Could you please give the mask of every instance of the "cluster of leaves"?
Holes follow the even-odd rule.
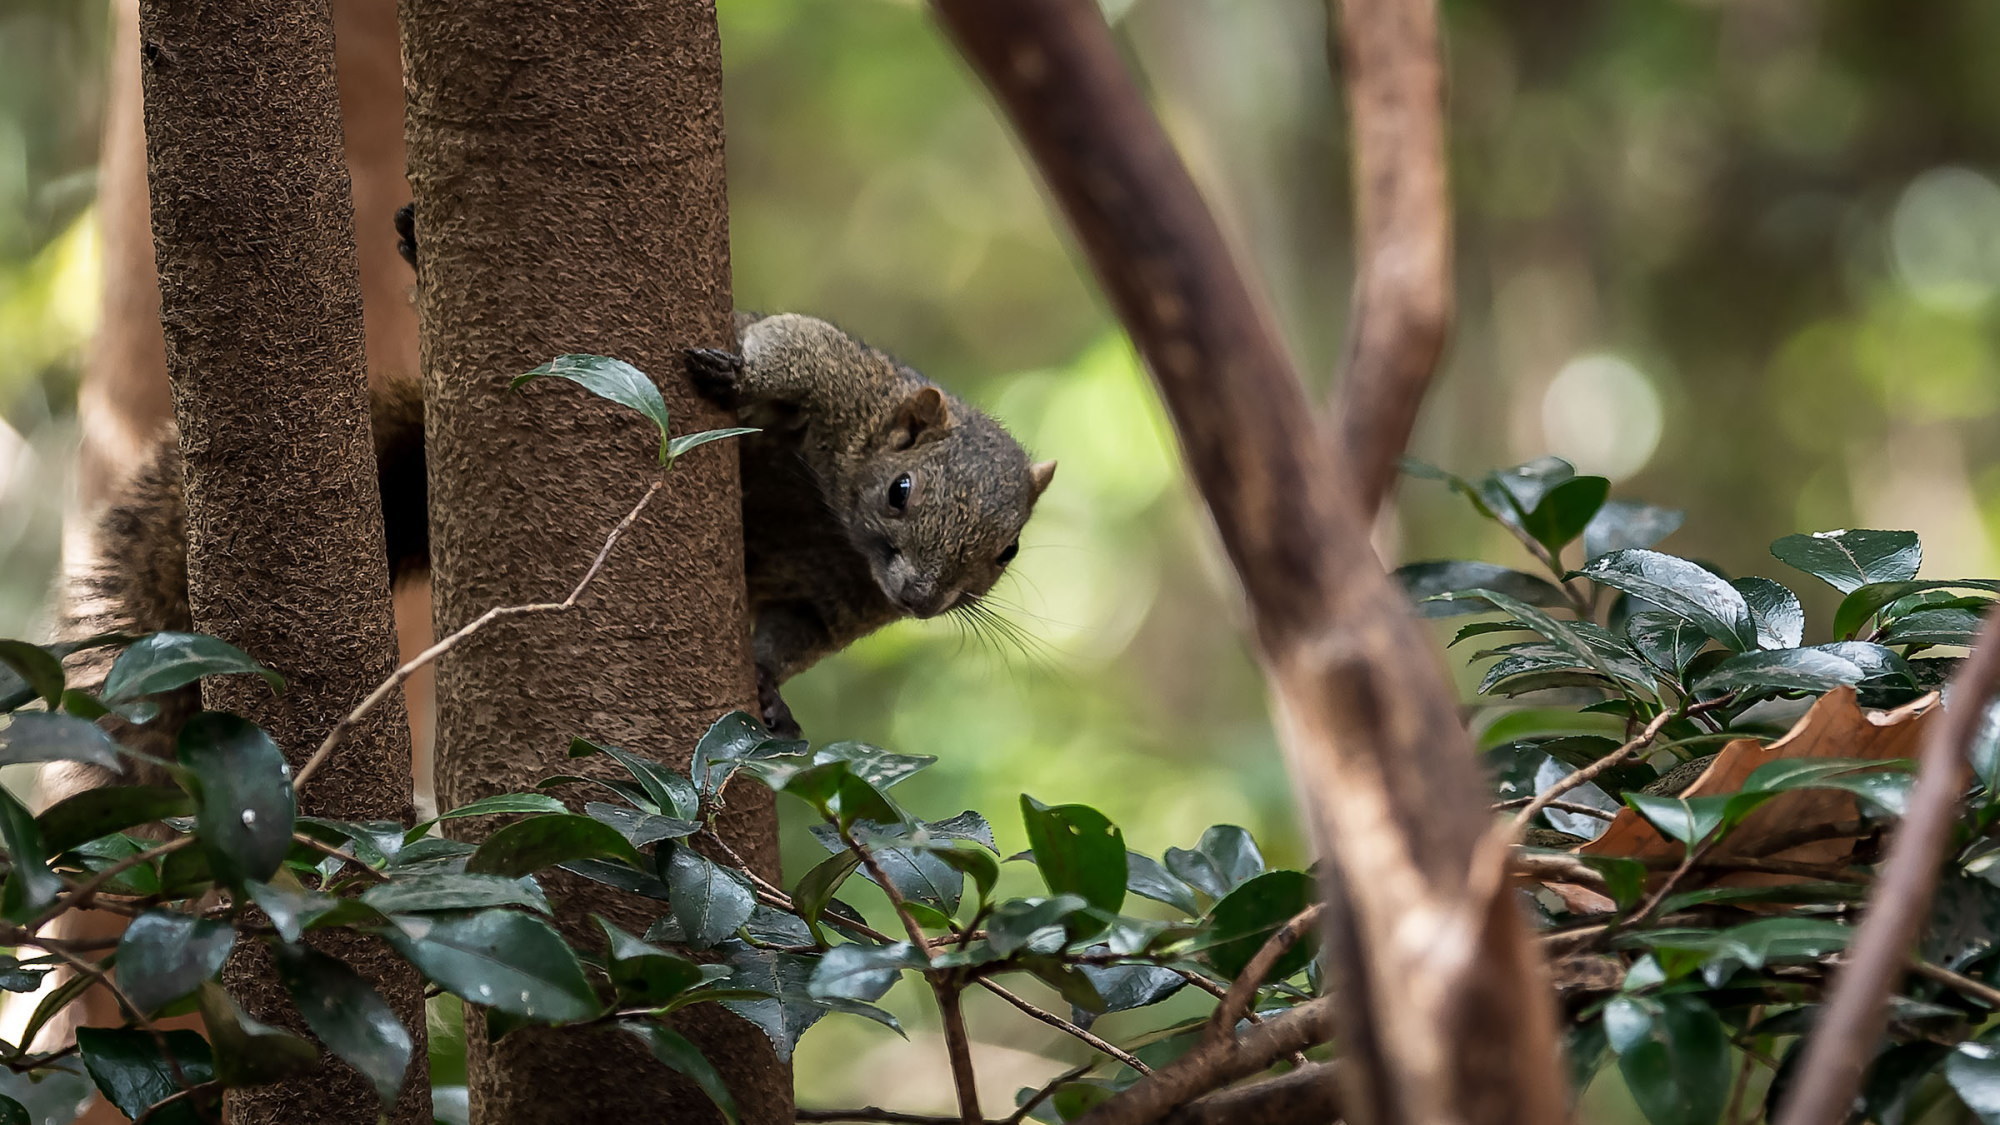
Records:
[[[7,877],[0,895],[0,941],[23,955],[5,961],[0,987],[33,992],[47,972],[67,964],[75,975],[45,996],[18,1044],[0,1046],[0,1064],[16,1076],[87,1076],[126,1115],[158,1122],[199,1121],[217,1090],[278,1080],[315,1063],[317,1046],[244,1013],[217,981],[225,962],[240,946],[265,945],[312,1035],[393,1101],[412,1062],[411,1038],[376,990],[341,960],[316,948],[313,935],[337,929],[381,937],[435,988],[484,1009],[486,1034],[497,1038],[529,1023],[618,1026],[641,1039],[663,1063],[695,1077],[733,1120],[731,1095],[696,1047],[672,1027],[679,1011],[718,1002],[761,1028],[786,1058],[802,1033],[832,1011],[901,1026],[877,1001],[906,973],[951,990],[1009,974],[1032,975],[1059,990],[1078,1022],[1167,1000],[1194,980],[1227,985],[1266,941],[1314,897],[1308,874],[1268,870],[1247,833],[1224,825],[1159,860],[1126,851],[1119,830],[1090,807],[1021,801],[1030,850],[1008,860],[1038,870],[1043,887],[1023,898],[998,895],[1002,866],[988,821],[973,811],[929,822],[902,811],[887,791],[932,761],[849,742],[818,746],[774,737],[746,714],[725,715],[695,746],[687,770],[579,738],[569,756],[614,761],[621,776],[553,776],[537,792],[494,795],[415,825],[299,817],[284,756],[263,731],[236,716],[206,712],[184,724],[175,761],[145,763],[172,785],[112,785],[86,791],[35,816],[0,790]],[[75,761],[116,770],[129,754],[93,721],[111,713],[146,719],[156,697],[211,675],[276,675],[225,643],[196,634],[160,633],[130,642],[97,695],[67,684],[58,647],[0,641],[0,694],[11,717],[0,733],[0,763]],[[804,800],[822,819],[812,831],[830,855],[786,890],[716,860],[715,821],[730,785],[750,781]],[[558,868],[658,902],[661,916],[641,935],[598,918],[603,943],[582,949],[550,925],[551,901],[536,878]],[[36,1055],[25,1048],[43,1026],[115,965],[125,1027],[84,1029],[74,1048]],[[49,921],[86,901],[133,918],[117,947],[101,955],[45,936]],[[853,879],[882,880],[910,939],[891,941],[838,896]],[[1046,1121],[1077,1112],[1138,1077],[1124,1068],[1102,1080],[1076,1074],[1037,1109]],[[1311,995],[1304,944],[1273,968],[1258,1007],[1280,1009]],[[1197,1024],[1156,1031],[1142,1051],[1158,1062],[1191,1044]],[[153,1031],[157,1017],[198,1010],[208,1033]],[[463,840],[440,835],[443,823],[500,824]],[[28,1120],[19,1101],[0,1093],[0,1121]],[[572,811],[549,790],[602,794]],[[1130,894],[1155,903],[1143,916],[1123,913]]]
[[[1526,852],[1559,850],[1597,874],[1598,905],[1544,892],[1533,895],[1571,1018],[1570,1055],[1579,1088],[1613,1057],[1631,1095],[1652,1125],[1760,1122],[1776,1108],[1880,858],[1877,830],[1894,826],[1910,789],[1909,763],[1815,758],[1772,760],[1726,791],[1679,796],[1726,742],[1782,734],[1816,696],[1851,686],[1864,706],[1887,707],[1915,700],[1946,682],[2000,589],[1993,579],[1919,580],[1919,537],[1907,531],[1843,530],[1782,537],[1769,547],[1775,559],[1831,587],[1840,597],[1825,640],[1807,645],[1807,620],[1797,593],[1771,577],[1730,578],[1714,566],[1653,549],[1683,522],[1680,512],[1608,498],[1609,484],[1551,457],[1469,480],[1416,464],[1412,474],[1441,481],[1518,540],[1543,575],[1480,561],[1420,562],[1397,572],[1424,616],[1483,615],[1450,641],[1527,634],[1472,655],[1490,662],[1476,690],[1490,701],[1475,724],[1493,774],[1496,810],[1520,805],[1628,745],[1632,755],[1539,813]],[[2000,715],[1975,747],[1976,781],[1915,974],[1896,998],[1892,1034],[1875,1060],[1854,1121],[2000,1120],[2000,1039],[1991,984],[2000,966],[2000,850]],[[1809,788],[1845,790],[1861,823],[1835,835],[1856,841],[1817,865],[1766,863],[1764,877],[1728,879],[1725,872],[1758,868],[1743,825],[1758,808]],[[1621,814],[1671,851],[1640,857],[1604,845]]]

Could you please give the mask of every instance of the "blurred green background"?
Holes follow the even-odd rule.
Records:
[[[1667,546],[1741,574],[1770,569],[1762,544],[1791,531],[1870,525],[1921,531],[1930,574],[1992,574],[2000,489],[1994,406],[2000,394],[2000,67],[2000,7],[1986,1],[1516,0],[1504,5],[1446,2],[1461,318],[1413,453],[1464,472],[1554,452],[1616,480],[1619,495],[1687,508],[1689,523]],[[1221,820],[1251,827],[1276,862],[1303,862],[1258,676],[1241,638],[1238,601],[1143,376],[999,120],[915,0],[722,0],[737,304],[814,312],[842,323],[994,410],[1037,452],[1063,466],[998,597],[1031,639],[1025,646],[964,633],[948,622],[893,627],[811,673],[787,692],[808,729],[944,759],[903,793],[924,814],[987,809],[1007,851],[1020,845],[1015,795],[1096,804],[1154,854]],[[97,305],[91,205],[108,19],[98,0],[0,0],[0,635],[36,631],[51,581],[74,443],[74,388]],[[1318,0],[1107,0],[1106,7],[1209,199],[1267,289],[1301,370],[1320,388],[1330,382],[1345,330],[1349,255],[1344,125]],[[800,1061],[811,1100],[948,1104],[942,1070],[871,1024],[809,1035]],[[1460,554],[1521,562],[1436,487],[1412,482],[1380,543],[1399,560]],[[975,1010],[988,1086],[1004,1092],[1072,1056],[1037,1025]]]

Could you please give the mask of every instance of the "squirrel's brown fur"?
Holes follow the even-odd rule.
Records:
[[[861,636],[903,616],[933,616],[976,600],[996,582],[1055,464],[1031,465],[1023,449],[991,418],[947,394],[907,366],[821,320],[790,314],[767,317],[737,314],[739,353],[693,351],[688,362],[701,391],[762,431],[742,441],[747,582],[764,708],[769,721],[790,725],[775,686]],[[74,580],[68,633],[190,629],[179,450],[170,429],[147,464],[126,486],[99,526],[94,567]],[[392,576],[401,577],[429,566],[421,400],[414,384],[400,382],[374,392],[374,426]]]

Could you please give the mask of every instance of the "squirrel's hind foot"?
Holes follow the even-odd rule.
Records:
[[[398,236],[397,249],[402,258],[410,265],[413,270],[417,267],[417,245],[414,221],[414,201],[399,207],[394,216],[394,225]]]
[[[759,712],[766,728],[780,737],[796,739],[802,737],[802,731],[790,709],[780,694],[776,679],[769,671],[760,665],[757,670]]]
[[[736,353],[720,349],[704,348],[690,348],[684,353],[685,363],[697,393],[719,406],[732,410],[740,406],[740,393],[744,364],[743,357]]]

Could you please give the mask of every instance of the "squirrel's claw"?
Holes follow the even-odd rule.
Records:
[[[744,365],[744,358],[736,353],[720,349],[704,348],[692,348],[685,351],[684,356],[687,369],[697,392],[710,401],[733,410],[738,404],[738,392]]]
[[[769,671],[760,665],[757,670],[759,710],[764,724],[769,731],[782,737],[795,739],[802,737],[802,731],[789,707],[781,697],[776,680]]]
[[[417,255],[416,235],[414,223],[414,201],[399,207],[394,216],[394,226],[398,235],[397,250],[414,271],[417,266]]]

